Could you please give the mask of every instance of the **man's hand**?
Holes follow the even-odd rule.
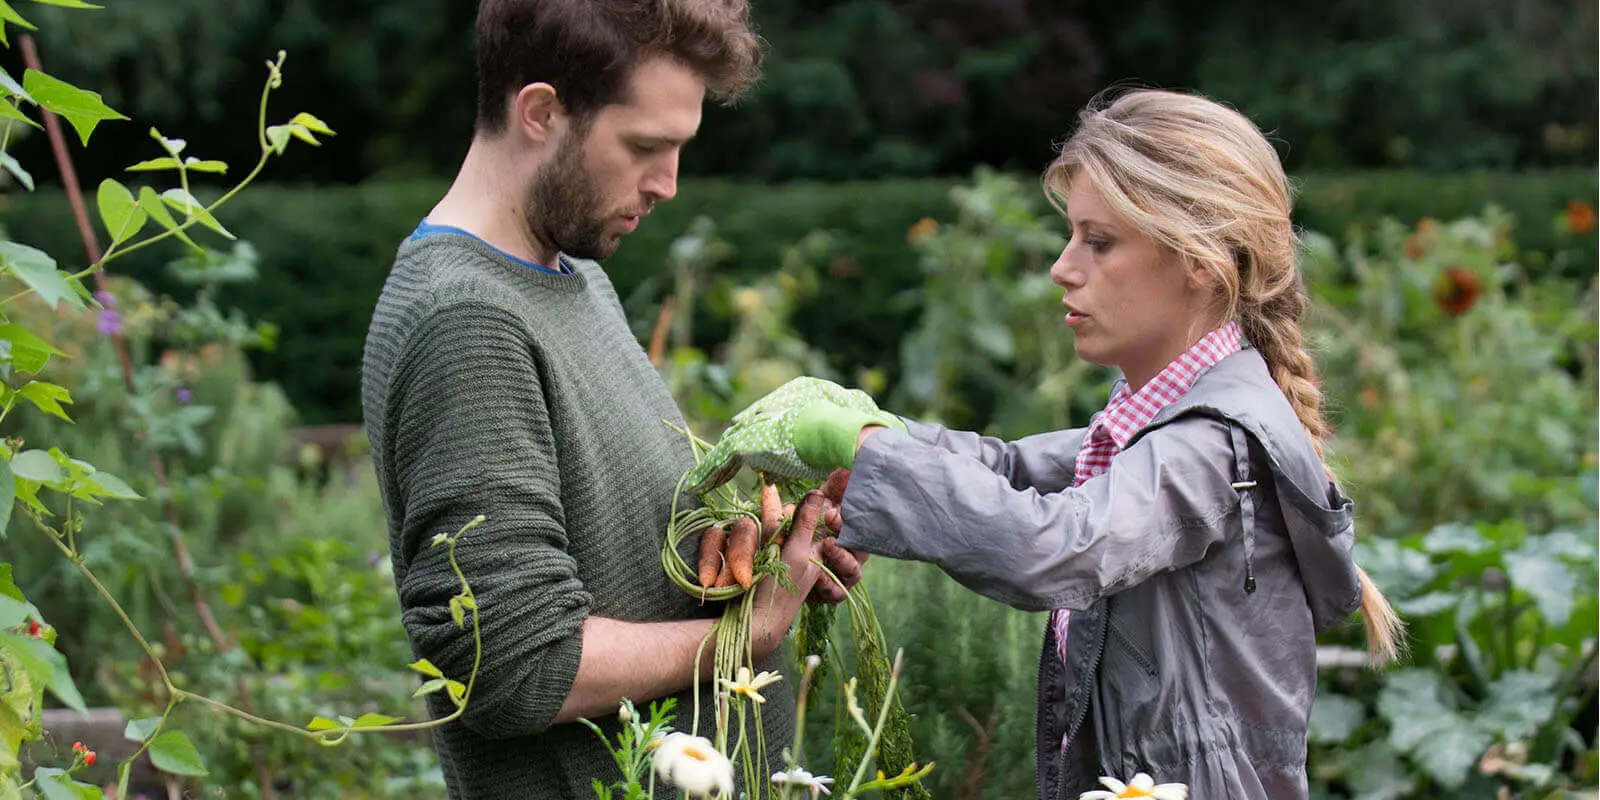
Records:
[[[837,582],[824,573],[819,579],[808,598],[808,602],[837,603],[845,601],[848,590],[858,583],[862,575],[862,568],[869,555],[864,551],[850,550],[840,547],[831,536],[823,540],[822,559],[825,566],[838,578]],[[841,468],[831,473],[821,490],[824,504],[822,522],[835,536],[841,531],[843,522],[841,511],[842,500],[850,477],[850,470]]]
[[[781,587],[776,579],[768,578],[757,584],[754,605],[755,616],[752,622],[753,647],[758,658],[765,657],[778,649],[822,572],[811,560],[815,558],[820,560],[822,542],[808,535],[790,535],[783,544],[782,557],[789,570],[789,579],[795,586],[794,592]]]
[[[840,582],[836,582],[825,573],[821,574],[806,601],[834,605],[847,599],[847,591],[855,586],[862,577],[862,568],[869,555],[863,551],[854,551],[838,546],[834,537],[827,537],[821,540],[821,560]]]

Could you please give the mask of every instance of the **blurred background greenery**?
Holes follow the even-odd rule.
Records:
[[[819,375],[864,387],[897,412],[1003,436],[1082,424],[1103,401],[1109,375],[1073,357],[1046,271],[1063,231],[1038,192],[1037,175],[1084,100],[1119,81],[1195,89],[1239,106],[1273,134],[1296,181],[1314,309],[1309,321],[1337,434],[1332,458],[1359,506],[1363,561],[1412,624],[1408,663],[1381,676],[1350,666],[1355,625],[1329,633],[1313,729],[1313,788],[1317,798],[1596,797],[1596,10],[1593,4],[1338,0],[1308,10],[1288,4],[997,0],[756,0],[756,17],[772,47],[765,80],[737,109],[708,108],[701,136],[685,151],[683,184],[607,264],[635,326],[697,430],[712,436],[734,411],[795,374]],[[310,110],[339,132],[319,149],[285,160],[218,215],[245,242],[203,259],[155,246],[114,263],[116,314],[37,318],[72,357],[52,368],[74,397],[74,426],[33,414],[4,433],[56,445],[128,480],[153,502],[109,506],[91,515],[87,558],[195,688],[289,720],[356,709],[391,712],[410,689],[379,501],[359,429],[359,355],[371,310],[398,243],[443,191],[466,144],[472,118],[471,4],[433,0],[333,4],[286,0],[244,4],[177,1],[115,4],[91,13],[30,9],[47,71],[97,91],[134,121],[103,124],[91,149],[70,145],[82,184],[92,186],[150,152],[149,127],[187,138],[196,154],[246,164],[261,61],[281,48],[290,54],[276,107]],[[907,647],[907,696],[920,756],[940,763],[929,784],[935,798],[1015,798],[1032,796],[1032,693],[1041,619],[975,597],[927,567],[876,560],[865,579],[891,647]],[[421,740],[367,739],[326,751],[184,710],[219,787],[257,798],[256,760],[271,764],[273,792],[284,797],[410,797],[439,791],[432,753]],[[25,593],[51,617],[86,698],[140,716],[153,709],[137,651],[46,543],[13,534],[4,551]],[[9,147],[41,183],[36,193],[3,188],[0,229],[71,264],[83,250],[42,134]],[[238,647],[221,654],[203,633],[168,542],[175,525],[195,560],[194,582]],[[123,332],[139,372],[134,392],[124,389],[107,328]],[[148,464],[153,453],[166,462],[176,518],[165,515]],[[814,717],[812,742],[825,741],[833,716],[827,705]]]

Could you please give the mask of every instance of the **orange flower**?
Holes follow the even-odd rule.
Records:
[[[907,241],[914,245],[937,233],[939,226],[937,222],[931,218],[924,217],[909,228],[907,232]]]
[[[1435,233],[1437,224],[1432,217],[1422,219],[1417,223],[1416,230],[1417,234],[1427,238]]]
[[[1477,274],[1466,268],[1457,266],[1446,268],[1442,273],[1435,289],[1435,300],[1440,309],[1446,314],[1453,317],[1462,315],[1473,307],[1481,294],[1481,281]]]
[[[1379,393],[1375,387],[1367,386],[1361,392],[1359,398],[1362,406],[1369,410],[1377,408],[1381,403],[1381,399]]]
[[[1413,261],[1418,260],[1424,255],[1425,249],[1418,235],[1410,235],[1404,241],[1404,251],[1407,257]]]
[[[1576,234],[1588,234],[1596,229],[1596,212],[1594,208],[1584,201],[1578,200],[1573,200],[1568,203],[1566,210],[1566,219],[1569,230]]]

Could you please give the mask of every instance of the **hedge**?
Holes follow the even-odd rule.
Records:
[[[219,214],[223,223],[261,252],[261,281],[224,294],[222,302],[281,327],[280,347],[254,359],[259,376],[280,383],[308,424],[360,420],[359,375],[362,344],[372,307],[398,243],[442,194],[446,183],[436,180],[321,187],[257,185],[244,192]],[[916,310],[891,301],[921,280],[916,258],[905,242],[905,230],[922,217],[948,218],[947,192],[958,178],[850,183],[761,185],[719,180],[685,181],[676,200],[660,205],[607,265],[621,296],[657,297],[664,290],[666,246],[699,214],[713,218],[737,255],[722,271],[734,280],[776,266],[784,248],[816,228],[834,229],[855,268],[829,280],[797,324],[808,340],[839,358],[841,367],[885,366],[893,379],[899,337],[915,322]],[[1445,218],[1478,212],[1492,202],[1516,214],[1518,243],[1526,249],[1550,249],[1558,235],[1550,222],[1574,198],[1594,203],[1597,187],[1595,171],[1576,169],[1526,173],[1431,174],[1412,172],[1369,172],[1301,175],[1298,220],[1306,227],[1334,235],[1389,215],[1409,224],[1423,217]],[[69,209],[60,191],[7,197],[0,211],[0,223],[9,235],[63,258],[83,253]],[[160,246],[143,249],[113,264],[113,269],[178,297],[185,291],[167,278],[163,264],[180,250]],[[697,341],[717,342],[720,321],[706,314],[696,324]]]

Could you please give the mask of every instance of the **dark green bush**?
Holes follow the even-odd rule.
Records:
[[[720,274],[737,281],[775,270],[783,249],[818,227],[836,231],[838,248],[821,289],[794,321],[804,338],[838,359],[843,371],[866,365],[886,368],[892,384],[898,377],[898,344],[916,320],[917,309],[902,295],[922,283],[917,254],[906,244],[906,230],[923,217],[948,219],[953,179],[763,185],[717,180],[685,180],[676,199],[661,205],[607,266],[631,309],[647,308],[667,291],[665,255],[670,243],[700,214],[716,220],[719,234],[736,248],[735,256],[720,267]],[[445,182],[433,180],[330,187],[258,186],[223,209],[221,220],[260,251],[260,282],[222,295],[219,302],[281,326],[277,352],[254,355],[253,364],[261,378],[278,382],[309,423],[359,420],[359,358],[370,312],[398,244],[445,190]],[[1515,216],[1521,251],[1551,250],[1560,236],[1553,223],[1571,200],[1595,201],[1597,181],[1593,170],[1569,169],[1527,173],[1432,174],[1415,172],[1364,172],[1300,175],[1299,219],[1305,227],[1335,235],[1387,215],[1409,224],[1425,217],[1452,218],[1497,204]],[[40,192],[0,206],[0,225],[53,253],[82,252],[68,205],[59,193]],[[156,247],[121,259],[116,268],[158,290],[182,298],[186,289],[173,284],[163,270],[178,249]],[[722,342],[728,323],[712,307],[696,316],[696,341]]]

